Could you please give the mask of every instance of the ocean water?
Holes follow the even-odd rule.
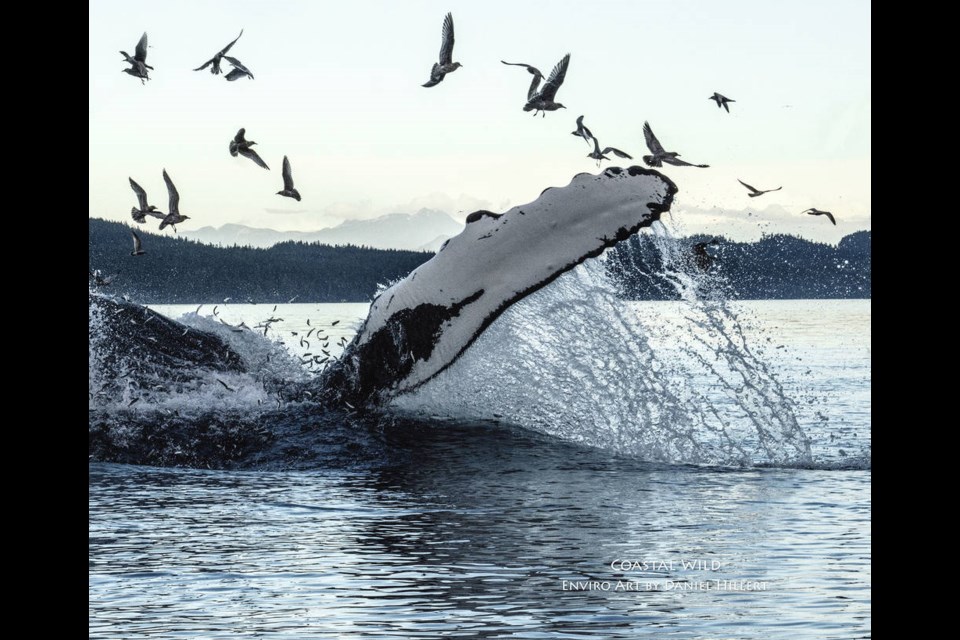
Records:
[[[647,638],[863,638],[871,635],[870,301],[777,301],[701,304],[674,302],[613,303],[608,295],[581,296],[594,282],[582,274],[561,280],[508,311],[447,372],[395,403],[377,420],[343,417],[319,436],[330,452],[305,469],[249,468],[227,471],[91,463],[89,637],[318,638],[550,637]],[[266,331],[297,359],[323,345],[299,342],[310,328],[322,327],[332,358],[365,315],[366,305],[221,305],[216,314],[233,325],[283,317]],[[158,406],[188,410],[192,402],[254,413],[268,404],[254,381],[229,378],[233,393],[214,384],[199,393],[157,398]],[[208,327],[214,305],[205,305],[186,323]],[[195,306],[155,307],[174,318],[195,312]],[[288,420],[308,422],[314,417],[290,408]],[[143,401],[134,408],[149,417],[152,406]]]

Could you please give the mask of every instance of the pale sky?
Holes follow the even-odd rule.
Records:
[[[534,200],[545,187],[566,185],[575,173],[598,171],[585,141],[570,135],[580,114],[602,145],[619,147],[636,158],[603,165],[643,164],[643,122],[647,119],[665,148],[709,169],[664,166],[661,170],[679,185],[671,220],[681,233],[719,233],[744,239],[781,231],[833,243],[852,231],[870,228],[871,9],[869,0],[667,0],[535,2],[525,0],[365,2],[202,0],[137,3],[115,0],[90,1],[90,216],[128,222],[135,201],[127,176],[144,186],[152,203],[167,211],[167,197],[161,174],[165,167],[181,193],[180,212],[192,216],[180,230],[234,223],[285,230],[316,230],[349,219],[438,207],[460,220],[477,207],[498,211]],[[532,64],[546,73],[569,51],[572,60],[557,99],[568,107],[540,118],[522,111],[531,76],[523,68],[503,66],[499,60]],[[442,20],[452,10],[457,34],[453,58],[464,65],[435,87],[423,88],[439,52]],[[256,77],[233,82],[193,70],[237,36],[245,32],[229,54],[243,62]],[[155,67],[146,85],[125,73],[120,49],[131,53],[144,30],[149,34],[148,64]],[[242,126],[271,171],[228,153],[228,143]],[[301,202],[279,196],[282,156],[289,155]],[[783,185],[783,190],[751,200],[737,178],[763,190]],[[839,224],[799,213],[811,206],[834,212]],[[735,100],[728,115],[708,98],[715,90]]]

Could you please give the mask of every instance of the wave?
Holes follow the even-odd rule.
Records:
[[[396,397],[389,406],[403,415],[441,415],[462,419],[502,421],[614,453],[662,462],[729,465],[805,463],[811,461],[809,439],[797,422],[791,402],[765,363],[752,355],[736,316],[721,303],[690,299],[682,316],[671,316],[670,321],[685,325],[663,328],[662,319],[644,321],[619,294],[602,258],[585,263],[505,312],[450,369],[413,392]],[[650,335],[663,331],[688,338],[665,353],[651,344]]]

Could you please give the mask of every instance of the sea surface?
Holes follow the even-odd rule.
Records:
[[[862,638],[871,636],[870,300],[728,302],[721,311],[700,315],[682,302],[628,302],[626,313],[645,331],[640,347],[658,354],[649,364],[664,384],[634,395],[629,389],[655,378],[633,379],[612,355],[616,346],[589,338],[591,326],[576,326],[582,338],[558,365],[529,346],[507,341],[499,320],[448,374],[396,406],[396,419],[355,426],[363,434],[337,449],[336,460],[307,469],[223,471],[94,463],[89,466],[89,634],[91,638],[501,638]],[[297,358],[323,347],[335,357],[367,313],[365,304],[220,305],[201,306],[198,315],[253,327],[272,316],[266,339],[280,339]],[[573,370],[578,387],[550,396],[555,372]],[[715,341],[685,344],[691,325],[705,335],[718,317]],[[684,411],[648,406],[679,385],[688,390],[669,401]],[[173,318],[197,312],[197,305],[153,306]],[[766,413],[776,415],[782,435],[765,433]],[[489,393],[478,382],[485,371],[500,387]],[[520,376],[527,376],[534,395],[519,396]],[[328,340],[299,341],[320,326]],[[545,323],[559,303],[538,310]],[[537,412],[524,404],[550,407],[547,418]],[[673,431],[673,417],[691,424]],[[655,430],[653,439],[628,436]]]

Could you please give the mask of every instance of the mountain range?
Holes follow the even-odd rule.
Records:
[[[218,227],[207,226],[194,230],[180,229],[181,236],[208,244],[225,247],[242,246],[265,248],[287,241],[322,244],[335,246],[350,245],[370,248],[436,252],[444,241],[462,231],[464,225],[442,211],[423,208],[414,214],[394,213],[371,219],[345,221],[336,226],[313,231],[279,231],[267,228],[259,228],[238,224],[228,224]]]

